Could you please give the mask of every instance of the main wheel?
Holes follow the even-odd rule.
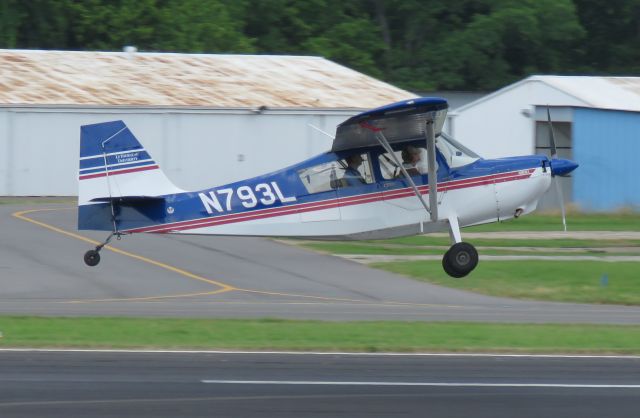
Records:
[[[465,242],[460,242],[455,244],[448,250],[443,259],[443,266],[448,274],[457,278],[466,276],[478,265],[478,253],[474,246]]]
[[[452,265],[451,265],[448,257],[449,255],[449,251],[447,251],[444,255],[442,261],[442,265],[445,272],[450,276],[455,278],[459,278],[464,277],[464,274],[461,274],[457,271],[453,269]]]
[[[84,261],[87,265],[92,267],[97,265],[100,261],[100,255],[98,251],[94,250],[90,250],[85,253],[84,257]]]

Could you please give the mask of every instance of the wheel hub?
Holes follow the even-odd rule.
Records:
[[[463,266],[468,264],[469,262],[471,257],[470,256],[467,252],[461,252],[456,255],[456,260],[459,265]]]

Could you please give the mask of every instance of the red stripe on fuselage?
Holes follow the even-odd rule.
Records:
[[[158,169],[160,167],[157,165],[152,165],[150,166],[146,166],[133,168],[129,169],[108,171],[108,175],[110,176],[135,172]],[[108,176],[106,171],[104,172],[79,176],[79,179],[82,180],[103,177]]]
[[[299,204],[293,204],[285,206],[217,216],[167,224],[163,224],[128,230],[124,232],[135,233],[147,232],[156,233],[161,233],[186,230],[250,220],[254,220],[286,215],[334,208],[402,198],[415,195],[411,187],[385,192],[373,192],[367,194]],[[528,169],[519,171],[446,182],[438,185],[438,192],[480,186],[509,181],[522,180],[530,177],[535,169]],[[428,194],[429,188],[425,185],[417,187],[422,194]]]
[[[213,218],[205,218],[168,224],[164,224],[129,230],[127,232],[135,233],[142,232],[166,232],[190,229],[197,227],[210,226],[235,222],[250,219],[260,219],[269,217],[321,210],[344,206],[367,203],[382,200],[382,193],[378,192],[351,197],[334,199],[300,204],[295,204],[279,207],[217,216]]]

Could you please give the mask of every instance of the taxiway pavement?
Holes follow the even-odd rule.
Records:
[[[256,318],[267,317],[296,319],[359,320],[488,321],[495,322],[639,324],[640,308],[634,307],[553,303],[490,297],[415,281],[401,276],[369,268],[354,262],[286,245],[269,239],[250,238],[171,235],[133,235],[111,243],[114,250],[103,249],[101,263],[95,267],[87,267],[82,260],[83,253],[108,235],[75,230],[76,208],[61,204],[28,205],[9,204],[0,206],[0,313],[34,315]]]

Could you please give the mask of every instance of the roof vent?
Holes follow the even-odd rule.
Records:
[[[123,53],[124,51],[127,55],[128,53],[128,58],[133,58],[133,55],[138,51],[136,46],[124,46],[123,49]]]

